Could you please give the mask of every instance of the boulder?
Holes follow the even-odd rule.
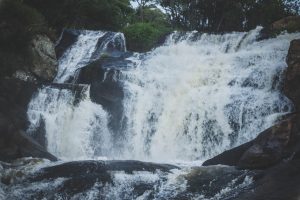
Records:
[[[291,44],[288,52],[287,61],[288,66],[284,83],[284,91],[285,95],[291,99],[297,111],[298,110],[300,109],[300,58],[300,38],[299,40],[295,40],[291,41]]]
[[[235,200],[264,200],[268,199],[273,200],[299,200],[300,194],[300,159],[294,159],[289,161],[286,161],[267,170],[262,171],[254,177],[254,182],[250,188],[246,190],[242,190],[232,199]]]
[[[291,158],[300,150],[300,114],[293,114],[286,119],[259,134],[254,140],[250,142],[225,152],[203,163],[204,166],[221,164],[228,165],[236,166],[243,169],[262,169],[270,167],[286,159]]]
[[[55,180],[59,178],[66,178],[66,181],[63,182],[62,186],[59,187],[55,193],[62,194],[66,195],[69,199],[76,194],[83,192],[92,188],[98,183],[100,187],[107,186],[113,182],[113,176],[114,172],[123,172],[127,174],[132,174],[135,172],[150,172],[154,173],[158,170],[162,172],[169,172],[173,169],[178,169],[178,167],[172,165],[164,164],[159,164],[136,161],[120,161],[114,160],[116,161],[75,161],[49,167],[44,168],[39,171],[26,179],[33,184],[37,184],[38,185],[40,181]],[[148,187],[152,188],[153,187],[150,182],[146,188],[140,186],[134,189],[136,190],[140,190],[141,195],[145,192]],[[35,195],[39,195],[34,191]],[[99,197],[95,199],[103,199]],[[139,183],[137,181],[137,186]],[[46,190],[44,196],[47,192]]]
[[[31,42],[29,49],[32,59],[31,61],[32,63],[30,67],[30,71],[39,79],[43,81],[52,81],[55,77],[57,73],[58,67],[58,63],[56,57],[54,45],[53,43],[47,36],[43,35],[36,35]]]

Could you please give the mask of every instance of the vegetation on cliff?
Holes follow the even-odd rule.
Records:
[[[132,7],[129,0],[15,0],[3,0],[0,6],[0,63],[1,67],[0,72],[0,76],[10,76],[18,69],[30,65],[30,57],[28,47],[36,34],[45,34],[54,41],[57,40],[63,28],[122,31],[126,34],[128,50],[135,51],[148,51],[159,43],[169,33],[174,30],[193,30],[214,32],[241,31],[252,29],[258,25],[266,26],[279,19],[286,16],[293,15],[300,9],[296,0],[292,0],[287,3],[283,0],[244,0],[240,1],[228,0],[201,0],[193,1],[171,0],[134,0],[138,5],[137,9]],[[162,7],[163,11],[156,6]]]

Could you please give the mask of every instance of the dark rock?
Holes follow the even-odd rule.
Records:
[[[22,132],[22,130],[26,130],[28,125],[27,116],[27,106],[30,101],[33,94],[37,91],[38,85],[34,83],[22,81],[18,79],[2,79],[0,82],[0,160],[5,161],[9,161],[18,158],[28,156],[48,158],[48,159],[55,160],[55,157],[46,152],[45,149],[38,144],[31,138]]]
[[[300,108],[300,86],[299,88],[300,82],[300,40],[293,40],[291,43],[288,54],[287,59],[288,68],[287,68],[285,80],[284,85],[284,91],[285,95],[291,99],[294,104],[295,107],[298,111]]]
[[[240,192],[241,188],[237,189],[238,185],[242,184],[247,176],[250,178],[256,175],[256,172],[252,172],[243,170],[238,170],[233,167],[223,166],[210,166],[208,167],[199,167],[192,169],[190,173],[183,176],[187,181],[187,190],[184,192],[187,193],[196,194],[206,196],[204,197],[208,199],[213,198],[217,194],[224,188],[229,187],[232,189],[230,196]],[[227,197],[226,199],[231,199]],[[234,190],[235,187],[237,190]]]
[[[55,77],[57,73],[58,67],[58,63],[56,57],[54,46],[53,42],[46,36],[44,35],[36,35],[31,42],[30,47],[30,53],[32,57],[32,63],[30,66],[30,70],[37,78],[42,80],[45,81],[52,81]]]
[[[123,171],[127,173],[132,173],[135,171],[144,171],[153,172],[153,173],[158,170],[165,172],[168,172],[173,169],[179,169],[179,167],[173,165],[167,164],[161,164],[146,162],[130,160],[119,161],[117,160],[114,160],[110,161],[105,161],[107,170],[116,171]]]
[[[28,182],[29,180],[33,185],[36,182],[48,180],[54,180],[58,178],[68,178],[58,190],[59,193],[62,193],[68,196],[72,196],[76,194],[92,188],[95,184],[100,182],[104,185],[109,184],[113,182],[112,177],[112,172],[117,171],[122,171],[125,173],[132,173],[138,171],[143,171],[154,172],[157,170],[168,172],[172,169],[178,169],[178,167],[170,165],[165,164],[161,164],[149,163],[137,161],[122,161],[75,161],[41,169],[38,173],[28,178]],[[149,185],[141,185],[140,188],[135,188],[135,190],[141,190],[142,195],[146,190]]]
[[[300,114],[295,114],[288,117],[288,119],[284,120],[259,134],[259,136],[252,141],[228,151],[225,152],[203,163],[203,165],[212,165],[221,164],[237,166],[237,167],[245,169],[261,169],[270,167],[284,160],[294,156],[296,152],[298,152],[300,148]]]
[[[289,16],[274,22],[269,26],[262,29],[259,36],[258,36],[257,40],[262,40],[271,38],[275,37],[279,34],[284,31],[291,32],[295,32],[300,31],[300,16]]]
[[[18,148],[18,153],[15,158],[28,157],[45,158],[50,160],[53,161],[57,161],[57,158],[48,152],[47,152],[45,148],[40,145],[34,140],[25,133],[21,131],[16,133],[15,133],[13,138],[13,142]]]
[[[50,167],[43,168],[37,175],[32,177],[30,181],[40,181],[44,179],[53,179],[61,177],[67,178],[70,177],[84,176],[90,174],[104,174],[110,171],[123,171],[127,173],[131,173],[134,171],[145,171],[154,172],[157,170],[165,171],[169,171],[172,169],[178,169],[178,167],[172,165],[164,164],[146,163],[148,162],[134,161],[127,160],[121,161],[95,161],[92,160],[88,161],[75,161],[61,164]],[[112,181],[110,179],[101,179],[101,181],[106,182]]]
[[[237,147],[230,150],[225,151],[222,153],[208,160],[203,163],[203,166],[207,166],[220,164],[225,165],[233,166],[237,166],[238,163],[240,159],[245,152],[247,150],[252,146],[254,142],[252,141],[249,142]]]
[[[241,200],[239,199],[248,200],[264,200],[268,199],[273,200],[298,200],[300,195],[300,159],[294,159],[288,162],[284,162],[260,173],[255,180],[254,183],[250,189],[241,191],[232,199]]]
[[[287,31],[288,32],[293,32],[300,31],[300,16],[289,16],[274,22],[271,26],[271,30],[277,32]]]
[[[133,54],[129,52],[123,53],[119,51],[114,51],[104,56],[90,64],[80,69],[78,77],[76,82],[80,84],[87,84],[91,85],[90,90],[90,97],[92,101],[103,106],[103,107],[112,117],[110,118],[109,125],[117,137],[119,136],[118,132],[123,131],[119,129],[123,126],[122,117],[123,107],[122,102],[125,94],[123,88],[123,83],[120,81],[121,71],[127,70],[128,68],[132,67],[132,62],[125,59]],[[117,139],[121,139],[120,137]]]
[[[79,33],[78,31],[69,29],[64,29],[62,33],[60,38],[55,47],[55,51],[56,53],[57,59],[60,59],[61,57],[67,49],[71,47],[77,40]]]

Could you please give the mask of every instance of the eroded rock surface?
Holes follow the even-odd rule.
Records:
[[[58,67],[58,63],[56,58],[55,49],[53,42],[46,36],[42,35],[36,35],[32,41],[30,46],[30,50],[32,57],[32,64],[30,67],[31,72],[40,79],[46,81],[52,81],[55,77],[57,73]]]

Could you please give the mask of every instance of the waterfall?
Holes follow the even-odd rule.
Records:
[[[28,114],[31,124],[28,133],[35,132],[43,119],[45,126],[46,137],[48,150],[55,155],[63,159],[96,159],[100,157],[106,157],[112,159],[129,159],[150,160],[167,162],[204,160],[217,154],[255,138],[258,133],[274,124],[279,117],[292,111],[292,106],[289,100],[280,92],[283,72],[287,68],[285,61],[290,41],[297,38],[300,34],[283,34],[275,38],[257,41],[261,27],[247,33],[233,33],[221,35],[203,34],[195,32],[185,33],[176,32],[170,35],[164,45],[144,54],[135,53],[129,57],[123,58],[128,65],[127,69],[115,67],[113,61],[109,70],[115,71],[119,75],[113,77],[121,84],[124,94],[123,101],[110,105],[114,108],[122,107],[118,134],[109,125],[113,118],[111,112],[102,105],[92,102],[88,84],[78,98],[70,90],[48,87],[41,88],[29,105]],[[59,61],[59,73],[55,80],[56,83],[77,83],[76,77],[81,68],[92,62],[100,59],[105,52],[111,52],[115,50],[125,52],[125,41],[121,33],[110,33],[108,38],[106,32],[82,31],[77,40],[64,54]],[[99,77],[100,82],[107,81],[108,77]]]
[[[170,160],[204,160],[233,147],[251,140],[259,133],[273,124],[278,117],[291,111],[292,106],[288,99],[280,93],[282,75],[286,67],[285,61],[290,41],[300,34],[285,34],[273,39],[256,41],[260,28],[247,33],[233,33],[222,35],[201,34],[194,32],[185,34],[175,33],[171,35],[165,45],[158,48],[151,52],[141,61],[137,63],[137,68],[126,73],[125,88],[127,94],[124,101],[125,115],[128,120],[126,133],[127,137],[127,152],[123,155],[128,158],[132,156],[137,159]]]
[[[30,124],[28,131],[30,135],[40,130],[41,122],[44,126],[48,151],[60,158],[65,160],[92,159],[100,152],[105,155],[110,152],[112,141],[110,141],[111,134],[107,124],[109,117],[106,111],[103,110],[102,106],[94,103],[90,100],[89,89],[89,85],[82,85],[79,90],[73,88],[72,84],[62,84],[62,86],[69,87],[69,89],[63,88],[57,88],[55,86],[47,86],[40,89],[30,102],[27,113]],[[76,70],[92,62],[100,57],[111,49],[118,49],[121,51],[126,51],[124,38],[123,34],[119,33],[95,31],[80,31],[77,41],[67,49],[59,61],[59,70],[57,76],[54,81],[56,83],[69,83],[73,79],[73,83],[76,79]],[[102,145],[96,145],[93,141],[101,141]]]
[[[59,61],[59,68],[57,76],[53,82],[60,83],[64,83],[70,81],[70,79],[75,78],[76,69],[77,70],[102,56],[107,51],[109,51],[109,48],[118,48],[122,51],[126,51],[126,47],[124,37],[124,35],[120,33],[107,32],[97,31],[81,31],[76,42],[64,53],[62,57]],[[72,81],[75,82],[75,80]]]

